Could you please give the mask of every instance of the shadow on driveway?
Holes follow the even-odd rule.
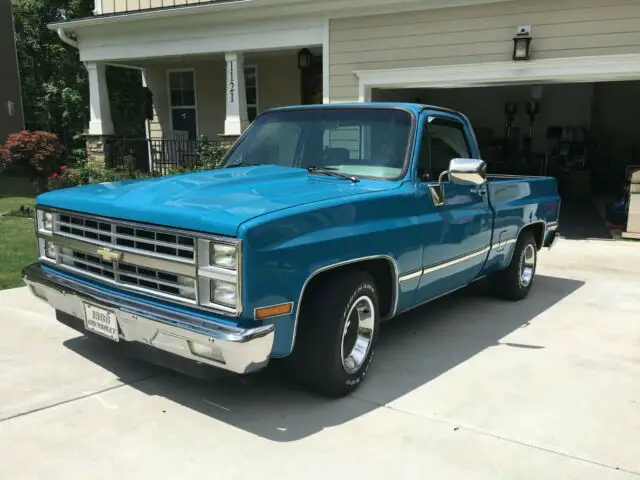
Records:
[[[267,439],[278,442],[290,442],[315,434],[323,429],[349,422],[422,386],[486,349],[500,344],[502,338],[519,328],[526,328],[531,320],[580,288],[584,282],[547,276],[538,276],[530,296],[522,302],[502,302],[481,294],[482,285],[471,287],[405,314],[382,326],[376,355],[366,381],[350,398],[330,400],[305,393],[289,382],[277,364],[257,373],[247,376],[235,376],[208,369],[218,377],[213,380],[202,380],[163,370],[157,377],[132,383],[131,387],[149,395],[161,396],[207,416]],[[121,361],[113,361],[122,345],[82,341],[81,337],[64,342],[68,348],[124,378],[129,377]],[[545,346],[504,343],[505,348],[527,348],[533,355]]]

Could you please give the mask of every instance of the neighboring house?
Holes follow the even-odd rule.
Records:
[[[318,102],[354,102],[372,100],[405,100],[444,104],[467,112],[484,137],[503,137],[506,101],[515,101],[521,106],[508,135],[531,132],[533,146],[543,157],[549,140],[546,132],[551,125],[586,128],[600,139],[598,154],[619,165],[640,162],[640,148],[634,113],[620,116],[620,112],[638,101],[640,89],[634,81],[623,87],[611,82],[640,80],[640,2],[622,0],[224,0],[201,2],[189,0],[96,0],[95,16],[51,25],[64,40],[76,45],[90,73],[91,113],[90,134],[100,136],[113,134],[104,69],[107,64],[139,68],[154,96],[154,117],[149,126],[151,138],[239,135],[254,116],[273,106]],[[536,101],[542,108],[531,126],[524,105]]]
[[[11,133],[19,131],[24,128],[24,124],[19,77],[12,12],[12,0],[0,0],[0,125],[0,144],[4,142],[7,136]]]

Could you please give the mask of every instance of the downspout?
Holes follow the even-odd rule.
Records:
[[[69,45],[74,48],[78,49],[78,45],[77,41],[67,36],[67,35],[63,28],[58,28],[57,31],[58,37],[65,43]]]

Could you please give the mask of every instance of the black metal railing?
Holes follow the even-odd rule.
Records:
[[[147,139],[111,138],[105,146],[106,167],[164,175],[178,171],[202,168],[215,168],[226,152],[227,148],[220,141],[179,139]]]
[[[149,141],[145,139],[109,138],[104,145],[105,151],[105,162],[107,167],[123,169],[133,171],[150,172],[149,165]]]

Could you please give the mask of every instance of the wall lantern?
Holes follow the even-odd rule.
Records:
[[[514,61],[530,60],[530,46],[532,38],[531,35],[531,25],[526,25],[524,26],[519,26],[517,29],[516,35],[513,39],[514,43],[513,56]]]
[[[298,52],[298,65],[300,69],[305,69],[311,66],[312,60],[312,54],[310,50],[306,48],[304,48]]]

